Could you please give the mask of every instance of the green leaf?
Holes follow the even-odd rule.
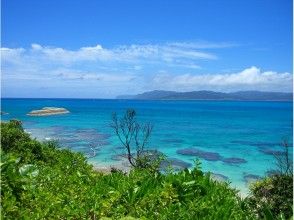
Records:
[[[24,176],[35,177],[37,176],[39,172],[36,166],[31,164],[26,164],[19,168],[19,171],[20,175]]]

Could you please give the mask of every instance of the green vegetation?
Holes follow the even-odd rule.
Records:
[[[251,187],[252,196],[249,197],[248,200],[249,203],[252,208],[261,219],[266,217],[269,219],[289,219],[292,215],[293,191],[293,177],[288,175],[272,175],[274,176],[264,178],[264,179],[253,184]],[[267,217],[267,215],[271,216],[271,218]]]
[[[257,214],[250,209],[250,203],[238,197],[237,192],[229,187],[228,183],[221,183],[211,180],[209,174],[204,174],[197,164],[192,171],[186,170],[177,173],[169,172],[162,174],[158,172],[152,172],[148,169],[134,168],[127,174],[114,170],[109,174],[100,173],[93,170],[82,154],[58,149],[58,145],[53,142],[41,143],[32,139],[23,130],[20,122],[14,120],[7,123],[1,123],[1,219],[129,219],[241,219],[257,219]],[[267,216],[271,216],[271,207],[266,209]],[[290,210],[286,207],[285,212]]]
[[[266,217],[272,219],[290,219],[293,214],[293,206],[292,208],[293,200],[293,162],[291,159],[289,147],[288,142],[283,142],[284,151],[280,154],[276,154],[277,171],[273,174],[261,180],[256,182],[251,185],[251,194],[248,199],[249,204],[256,213],[261,219]]]

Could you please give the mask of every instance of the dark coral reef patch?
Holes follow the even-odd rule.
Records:
[[[192,156],[196,156],[200,158],[204,159],[208,161],[217,161],[222,159],[221,155],[215,152],[211,152],[200,150],[196,148],[183,148],[185,149],[180,149],[176,151],[178,154]]]
[[[224,158],[221,160],[225,163],[230,164],[239,164],[246,163],[248,162],[244,159],[242,158],[233,157],[229,158]]]

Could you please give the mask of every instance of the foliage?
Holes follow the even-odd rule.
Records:
[[[292,215],[293,193],[293,177],[286,175],[277,175],[277,174],[270,177],[264,179],[255,183],[251,188],[252,197],[249,200],[251,204],[255,209],[260,217],[262,217],[265,215],[264,208],[267,208],[273,215],[277,217],[283,214],[288,220]]]
[[[284,152],[279,155],[276,155],[276,161],[278,172],[277,172],[254,183],[250,186],[251,196],[247,199],[250,206],[256,213],[260,218],[264,218],[271,219],[267,216],[272,216],[272,219],[289,219],[293,214],[293,163],[290,158],[289,145],[285,142],[283,142]]]
[[[59,150],[57,144],[52,142],[43,143],[33,140],[18,126],[12,122],[2,123],[1,130],[2,134],[1,141],[1,219],[8,219],[143,219],[251,219],[255,218],[244,201],[237,196],[237,192],[229,187],[228,183],[220,183],[212,180],[209,175],[204,173],[197,167],[190,171],[186,169],[178,173],[170,172],[163,174],[156,172],[150,172],[146,169],[133,168],[129,174],[116,170],[109,174],[105,174],[94,171],[83,155],[65,150]]]

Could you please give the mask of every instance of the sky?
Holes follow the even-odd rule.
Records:
[[[1,0],[1,97],[64,98],[114,98],[118,95],[127,94],[136,94],[153,90],[189,91],[206,90],[226,92],[248,90],[291,92],[293,77],[292,13],[293,6],[291,0],[168,0],[127,0],[123,1],[113,0]]]

